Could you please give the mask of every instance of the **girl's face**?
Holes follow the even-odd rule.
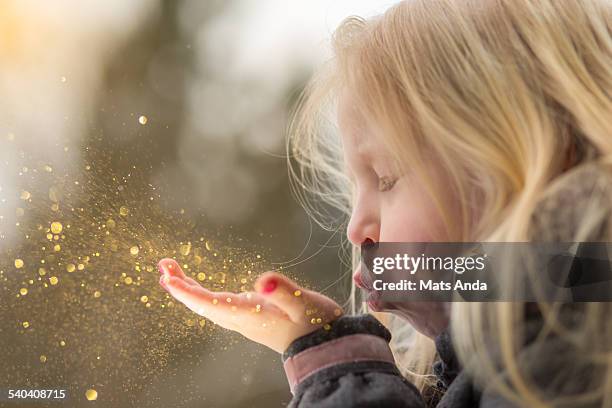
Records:
[[[359,246],[369,240],[376,242],[430,242],[435,234],[442,232],[443,224],[422,184],[408,174],[394,174],[391,156],[384,147],[380,135],[374,134],[372,127],[367,125],[361,119],[348,96],[343,96],[338,107],[338,120],[342,141],[346,166],[353,183],[354,199],[352,214],[348,226],[347,235],[352,244]],[[357,271],[355,279],[358,286],[362,286]]]

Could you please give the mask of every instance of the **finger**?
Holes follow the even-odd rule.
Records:
[[[158,268],[161,273],[167,276],[172,276],[183,279],[185,275],[180,266],[174,259],[168,258],[164,258],[158,262]]]
[[[193,311],[199,314],[214,320],[224,320],[235,317],[236,313],[251,312],[260,312],[262,308],[262,299],[256,297],[237,294],[229,292],[213,292],[206,289],[197,284],[193,285],[182,279],[174,277],[169,277],[164,282],[165,286],[171,295],[184,304]]]
[[[267,272],[260,276],[255,283],[255,290],[263,295],[267,301],[275,305],[289,316],[292,321],[304,321],[307,306],[304,297],[304,290],[300,288],[297,284],[288,278],[276,272]]]
[[[184,279],[185,281],[191,285],[196,285],[201,286],[197,281],[190,277],[186,276]]]

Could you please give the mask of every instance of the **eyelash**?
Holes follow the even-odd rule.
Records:
[[[397,181],[397,178],[393,178],[385,176],[378,178],[378,190],[382,192],[383,192],[391,190]]]

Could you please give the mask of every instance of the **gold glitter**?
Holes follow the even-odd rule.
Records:
[[[45,355],[41,355],[40,358],[39,357],[41,363],[45,363],[47,361],[47,357]]]
[[[59,198],[58,197],[59,195],[56,187],[50,187],[48,196],[51,201],[55,203],[59,202]]]
[[[138,120],[141,125],[146,125],[148,121],[148,120],[147,116],[143,115],[142,115],[140,116],[139,116]]]
[[[52,233],[48,233],[47,232],[46,237],[48,240],[52,240],[53,239],[53,235]]]
[[[90,401],[97,400],[98,394],[96,390],[94,389],[88,389],[85,393],[86,399]]]
[[[58,282],[58,278],[55,276],[51,276],[49,279],[51,285],[56,285]]]
[[[316,324],[316,319],[314,318],[313,317],[310,321],[311,324]]]
[[[77,269],[80,271],[84,269],[85,267],[85,265],[81,263],[80,262],[77,266]]]
[[[338,317],[342,314],[342,310],[340,309],[336,309],[334,310],[334,314],[337,318]]]
[[[71,273],[72,272],[74,272],[76,268],[74,264],[70,263],[66,265],[66,270]]]
[[[217,300],[216,298],[212,300],[212,303],[216,305],[217,303],[218,305],[218,298]]]
[[[46,274],[46,270],[45,269],[41,267],[38,271],[40,276],[44,276]]]
[[[139,251],[139,247],[137,246],[132,246],[130,249],[130,251],[131,255],[135,256],[138,255]]]
[[[51,205],[51,210],[56,212],[59,211],[59,205],[56,203],[55,203]]]
[[[23,267],[24,265],[24,261],[21,259],[15,259],[14,264],[17,269],[19,269]]]
[[[216,272],[214,275],[215,280],[220,283],[225,283],[225,279],[226,275],[224,272]]]
[[[317,324],[321,324],[322,323],[322,319],[321,318],[317,318],[316,321]]]
[[[255,312],[260,312],[262,308],[263,307],[259,304],[257,304],[255,310],[257,311]]]
[[[197,274],[197,279],[201,281],[204,281],[206,278],[206,274],[203,272],[201,272]]]
[[[131,277],[127,277],[125,278],[125,282],[127,285],[131,285],[133,283],[133,279]]]
[[[63,229],[63,225],[60,222],[56,221],[51,223],[51,232],[54,234],[59,234],[61,233]]]
[[[116,222],[112,219],[108,219],[106,223],[107,227],[112,229],[116,227]]]
[[[180,246],[180,253],[184,256],[188,256],[191,250],[191,243],[189,243]]]
[[[211,246],[208,240],[207,242],[206,240],[205,245],[206,249],[209,251],[211,251]]]
[[[229,297],[227,297],[226,300],[227,303],[231,303],[232,299]]]
[[[53,248],[55,252],[59,252],[61,250],[61,246],[59,244],[55,244]]]
[[[31,193],[25,190],[21,192],[20,197],[23,200],[27,200],[31,198]]]
[[[64,347],[66,344],[67,343],[63,340],[62,339],[59,343],[60,346]]]
[[[97,298],[101,297],[101,292],[96,290],[93,295],[94,295],[95,298]]]
[[[147,303],[149,299],[148,300],[148,296],[144,295],[142,297],[141,295],[140,301],[143,303]]]
[[[23,296],[27,295],[28,291],[28,289],[26,288],[21,288],[20,290],[20,294]]]
[[[302,293],[301,290],[295,290],[294,292],[294,296],[298,297],[301,296]]]
[[[24,321],[22,324],[22,325],[24,328],[28,328],[30,324],[29,323],[28,321]]]
[[[326,324],[323,326],[324,330],[329,331],[331,329],[331,325],[330,324]]]
[[[204,327],[206,325],[206,321],[202,319],[198,321],[200,322],[199,323],[200,327]]]
[[[119,211],[120,215],[125,217],[126,216],[129,214],[129,209],[127,207],[123,206],[121,206]]]

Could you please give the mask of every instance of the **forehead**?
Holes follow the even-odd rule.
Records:
[[[345,92],[339,97],[337,109],[338,124],[345,153],[349,156],[357,156],[360,158],[370,160],[388,158],[389,156],[387,150],[384,146],[384,142],[380,136],[380,132],[374,131],[375,127],[366,120],[349,92]]]
[[[343,144],[344,150],[352,151],[358,153],[365,154],[373,149],[373,141],[365,121],[349,92],[344,92],[339,98],[337,110],[338,124]]]

